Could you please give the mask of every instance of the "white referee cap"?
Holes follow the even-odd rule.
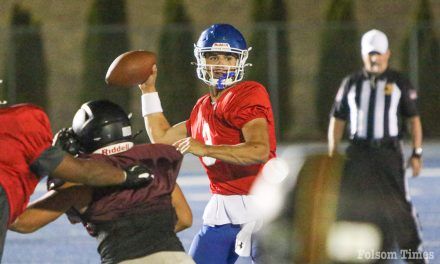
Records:
[[[376,29],[372,29],[364,34],[362,37],[361,44],[362,54],[363,56],[367,55],[371,52],[377,52],[381,54],[383,54],[387,52],[388,48],[388,38],[383,32]]]

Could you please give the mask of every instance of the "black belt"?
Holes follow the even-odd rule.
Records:
[[[388,138],[384,139],[353,139],[351,140],[351,144],[358,146],[364,147],[375,148],[396,148],[396,149],[400,147],[400,140],[397,138]]]

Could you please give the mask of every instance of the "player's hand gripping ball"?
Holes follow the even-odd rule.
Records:
[[[118,56],[112,63],[109,67],[105,79],[106,83],[113,86],[117,86],[128,87],[133,86],[144,83],[152,73],[152,67],[156,62],[156,57],[155,53],[147,51],[129,51]]]

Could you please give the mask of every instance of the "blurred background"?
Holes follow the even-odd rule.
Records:
[[[172,124],[187,118],[198,97],[208,91],[197,78],[194,65],[193,46],[202,30],[214,23],[231,23],[239,29],[253,48],[248,61],[254,65],[246,70],[246,77],[264,84],[270,94],[276,120],[279,156],[285,157],[290,166],[309,153],[325,152],[325,143],[330,109],[341,79],[352,71],[361,68],[360,39],[363,33],[373,28],[384,31],[388,36],[392,55],[390,63],[392,67],[403,72],[419,90],[419,102],[425,138],[432,140],[425,144],[425,168],[420,179],[409,181],[412,196],[421,218],[427,250],[440,255],[440,209],[438,205],[440,200],[440,144],[432,142],[440,138],[440,123],[437,116],[440,111],[440,0],[225,0],[219,1],[186,0],[0,0],[0,79],[4,80],[0,87],[0,99],[6,99],[11,103],[31,102],[44,107],[51,118],[53,131],[70,125],[73,115],[84,101],[106,98],[120,104],[133,115],[134,130],[144,129],[140,107],[140,93],[136,87],[124,89],[106,86],[104,79],[108,67],[119,54],[131,50],[148,50],[158,53],[159,76],[157,85],[165,113]],[[5,250],[4,263],[97,263],[96,242],[86,234],[81,226],[71,226],[64,217],[33,235],[22,235],[9,232]],[[194,213],[194,227],[179,234],[186,249],[200,227],[203,209],[210,196],[207,177],[195,157],[189,156],[185,160],[179,181]],[[44,182],[37,189],[34,199],[45,192]],[[283,224],[275,235],[289,235]],[[138,137],[141,142],[146,140],[146,135]],[[41,247],[50,249],[41,254]],[[238,263],[250,263],[248,259]]]
[[[208,91],[196,77],[193,53],[193,46],[202,30],[213,23],[231,23],[242,31],[253,50],[248,61],[254,66],[247,70],[247,78],[262,82],[269,90],[275,113],[278,141],[287,143],[302,140],[325,140],[329,113],[333,99],[342,77],[361,67],[360,38],[363,33],[372,28],[380,29],[388,35],[392,53],[391,66],[404,72],[419,89],[420,105],[425,135],[429,138],[440,138],[440,125],[436,116],[440,111],[440,61],[439,34],[440,0],[373,0],[367,1],[333,0],[230,0],[216,1],[194,0],[76,0],[2,0],[0,7],[0,77],[5,81],[0,87],[0,98],[7,99],[10,103],[33,102],[45,108],[53,122],[54,131],[68,125],[76,109],[85,101],[107,97],[134,113],[135,128],[142,129],[143,123],[140,114],[139,92],[137,88],[123,89],[105,86],[104,78],[107,68],[115,57],[126,51],[142,49],[158,53],[159,80],[158,85],[166,115],[172,123],[186,119],[197,98]]]

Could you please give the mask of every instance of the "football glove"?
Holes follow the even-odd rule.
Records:
[[[124,183],[122,185],[125,187],[129,188],[142,187],[148,185],[152,183],[154,179],[154,175],[149,168],[146,167],[142,165],[134,165],[125,169],[126,179]]]
[[[55,190],[62,186],[66,181],[63,180],[58,178],[54,178],[50,176],[49,175],[47,179],[46,186],[48,191],[53,190]]]
[[[68,128],[63,128],[57,132],[53,139],[53,141],[52,145],[55,146],[59,147],[64,151],[74,156],[78,155],[80,150],[80,145],[79,141],[72,128],[70,127]]]

